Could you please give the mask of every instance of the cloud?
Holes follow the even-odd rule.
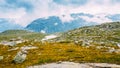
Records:
[[[59,17],[62,21],[63,22],[69,22],[75,19],[73,17],[72,18],[70,14],[66,15],[60,15]]]
[[[16,23],[21,25],[25,27],[26,26],[31,22],[36,19],[41,17],[45,17],[54,15],[58,16],[64,21],[68,21],[72,20],[71,16],[69,16],[69,14],[74,13],[82,13],[93,14],[91,15],[95,16],[90,18],[85,16],[81,17],[83,18],[87,21],[94,21],[92,20],[99,22],[97,21],[101,22],[105,22],[110,21],[112,20],[105,17],[105,16],[109,15],[120,14],[119,5],[120,7],[120,0],[0,0],[0,18],[9,18],[9,19],[14,21]],[[98,18],[97,14],[98,15],[100,16],[101,14],[106,15],[99,18]],[[65,15],[65,17],[62,17],[62,15]],[[103,20],[105,21],[102,21]]]
[[[80,16],[80,18],[81,18],[87,22],[95,22],[99,24],[106,22],[112,22],[112,20],[106,17],[107,16],[103,14],[103,16],[101,13],[100,15],[96,15],[92,17],[84,16]]]

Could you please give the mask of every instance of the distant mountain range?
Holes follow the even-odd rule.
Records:
[[[82,23],[86,21],[80,20],[81,21],[77,21],[73,20],[75,21],[66,22],[66,23],[61,21],[59,17],[55,16],[52,16],[47,19],[43,18],[40,18],[34,21],[25,28],[31,30],[32,30],[36,32],[50,33],[61,32],[69,30],[80,27],[80,26],[84,26],[85,24]]]
[[[57,16],[51,16],[47,18],[40,18],[35,20],[29,24],[26,28],[26,29],[31,30],[36,32],[51,33],[59,32],[63,32],[73,29],[85,26],[96,25],[100,24],[100,23],[92,21],[87,21],[81,17],[94,18],[94,15],[82,13],[72,13],[74,14],[70,14],[70,16],[72,19],[73,20],[66,21],[62,21],[62,19],[64,19],[68,16],[64,15],[61,15],[61,17]],[[109,15],[105,17],[113,21],[120,21],[120,14],[117,14],[113,15]],[[99,15],[98,18],[100,18]]]
[[[60,17],[56,16],[51,16],[47,18],[40,18],[35,20],[26,27],[26,29],[31,30],[37,32],[52,33],[58,32],[62,32],[67,31],[72,29],[81,27],[82,26],[95,25],[99,23],[93,22],[87,22],[83,19],[78,16],[85,16],[92,17],[92,15],[80,13],[81,14],[73,14],[69,15],[71,16],[72,19],[73,17],[73,20],[67,21],[62,21],[62,19]],[[65,15],[63,15],[62,17],[64,20],[65,16]]]
[[[35,32],[47,33],[48,34],[59,32],[63,32],[77,28],[85,26],[96,25],[100,24],[100,23],[92,21],[85,21],[87,20],[81,17],[93,18],[95,17],[94,15],[83,13],[73,13],[71,14],[67,17],[67,15],[55,16],[50,16],[46,18],[46,17],[35,19],[37,20],[34,20],[29,24],[25,27],[23,27],[17,24],[13,24],[13,22],[9,21],[9,19],[0,18],[0,32],[2,32],[6,30],[18,29],[22,29],[29,30]],[[120,14],[117,14],[113,15],[104,16],[111,20],[114,21],[120,21]],[[70,16],[71,20],[67,20],[65,19],[69,19]],[[98,17],[99,19],[99,16]],[[65,20],[67,21],[64,21]]]

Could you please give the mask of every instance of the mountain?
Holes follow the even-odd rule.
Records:
[[[98,24],[94,22],[87,22],[78,16],[86,16],[90,17],[93,15],[81,13],[79,14],[70,14],[70,17],[74,20],[66,21],[61,20],[64,19],[69,18],[64,15],[62,15],[62,18],[57,16],[51,16],[47,18],[40,18],[35,20],[29,24],[26,28],[26,29],[31,30],[37,32],[52,33],[59,32],[63,32],[73,29],[78,28],[82,26],[93,25]]]
[[[77,28],[85,26],[96,25],[98,25],[102,23],[103,22],[99,22],[102,21],[104,22],[109,21],[114,21],[112,22],[116,21],[120,21],[120,14],[112,14],[114,15],[107,14],[109,15],[102,14],[98,14],[94,15],[85,13],[72,13],[68,15],[54,16],[50,16],[46,18],[40,18],[33,21],[26,27],[26,29],[31,30],[37,32],[50,33],[48,34],[59,32],[63,32]]]
[[[2,32],[6,30],[15,29],[23,29],[23,27],[17,24],[15,24],[7,19],[1,18],[0,19],[0,32]]]
[[[120,22],[107,22],[109,23],[100,24],[102,25],[87,26],[79,28],[72,30],[62,33],[61,34],[58,38],[54,39],[51,40],[58,41],[70,41],[68,42],[80,41],[80,40],[88,42],[100,44],[98,43],[104,43],[108,45],[109,44],[115,44],[120,43]]]
[[[112,22],[116,21],[120,21],[120,14],[112,14],[114,15],[109,14],[105,15],[107,14],[98,14],[94,15],[85,13],[73,13],[66,15],[54,16],[50,16],[46,17],[38,18],[30,22],[30,24],[29,24],[25,27],[18,24],[15,24],[15,21],[8,18],[0,18],[0,32],[2,32],[6,30],[22,29],[30,30],[36,32],[48,33],[49,34],[59,32],[63,32],[77,28],[85,26],[95,25],[102,24],[99,22],[114,21]]]

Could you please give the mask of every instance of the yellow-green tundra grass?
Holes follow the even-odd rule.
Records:
[[[86,47],[78,46],[73,43],[49,43],[33,42],[29,41],[29,42],[22,43],[17,45],[13,47],[6,46],[2,45],[0,45],[0,56],[2,56],[5,58],[2,60],[0,60],[0,68],[26,68],[27,66],[43,64],[47,63],[63,61],[69,61],[83,63],[91,62],[96,63],[100,62],[101,63],[111,63],[120,64],[120,53],[110,53],[106,52],[106,49],[96,49],[94,45],[90,46],[91,47]],[[19,64],[12,63],[12,61],[15,56],[20,49],[20,47],[24,46],[28,46],[26,45],[31,45],[36,46],[39,48],[35,49],[28,50],[28,54],[26,59],[23,63]],[[7,51],[12,48],[17,48],[15,47],[19,47],[19,49],[11,51]]]

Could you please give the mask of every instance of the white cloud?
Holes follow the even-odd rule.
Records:
[[[26,12],[24,8],[19,8],[21,9],[12,10],[8,10],[10,11],[4,12],[0,11],[0,18],[14,18],[12,19],[17,18],[15,19],[19,18],[20,18],[26,14]]]
[[[74,20],[74,18],[72,18],[70,14],[66,15],[67,14],[64,15],[60,15],[59,17],[62,21],[63,22],[71,22],[69,21]]]
[[[87,22],[95,22],[99,24],[107,22],[112,22],[112,20],[107,18],[107,17],[101,15],[97,15],[93,17],[83,16],[81,16],[79,17],[83,19]]]
[[[62,20],[63,21],[69,21],[74,19],[70,17],[72,16],[69,16],[70,13],[81,13],[79,12],[93,14],[94,16],[93,18],[85,17],[81,17],[87,21],[94,21],[92,20],[99,22],[101,22],[112,21],[104,16],[102,16],[100,15],[103,14],[107,15],[112,14],[120,14],[120,12],[119,8],[120,4],[118,3],[114,3],[116,4],[111,3],[111,0],[91,0],[86,4],[82,6],[83,5],[79,6],[75,6],[71,5],[67,6],[63,5],[59,5],[55,3],[51,0],[25,0],[27,2],[32,4],[34,8],[33,7],[33,11],[29,12],[28,12],[23,8],[19,8],[12,10],[14,9],[8,9],[8,12],[3,12],[5,11],[0,10],[0,18],[9,18],[13,20],[18,24],[23,25],[21,26],[25,26],[27,25],[34,20],[41,17],[45,17],[53,15],[55,15],[59,16]],[[3,1],[4,3],[4,0],[0,0],[1,3]],[[99,19],[97,15],[101,16],[100,18]],[[64,17],[60,15],[65,15],[65,17]]]

